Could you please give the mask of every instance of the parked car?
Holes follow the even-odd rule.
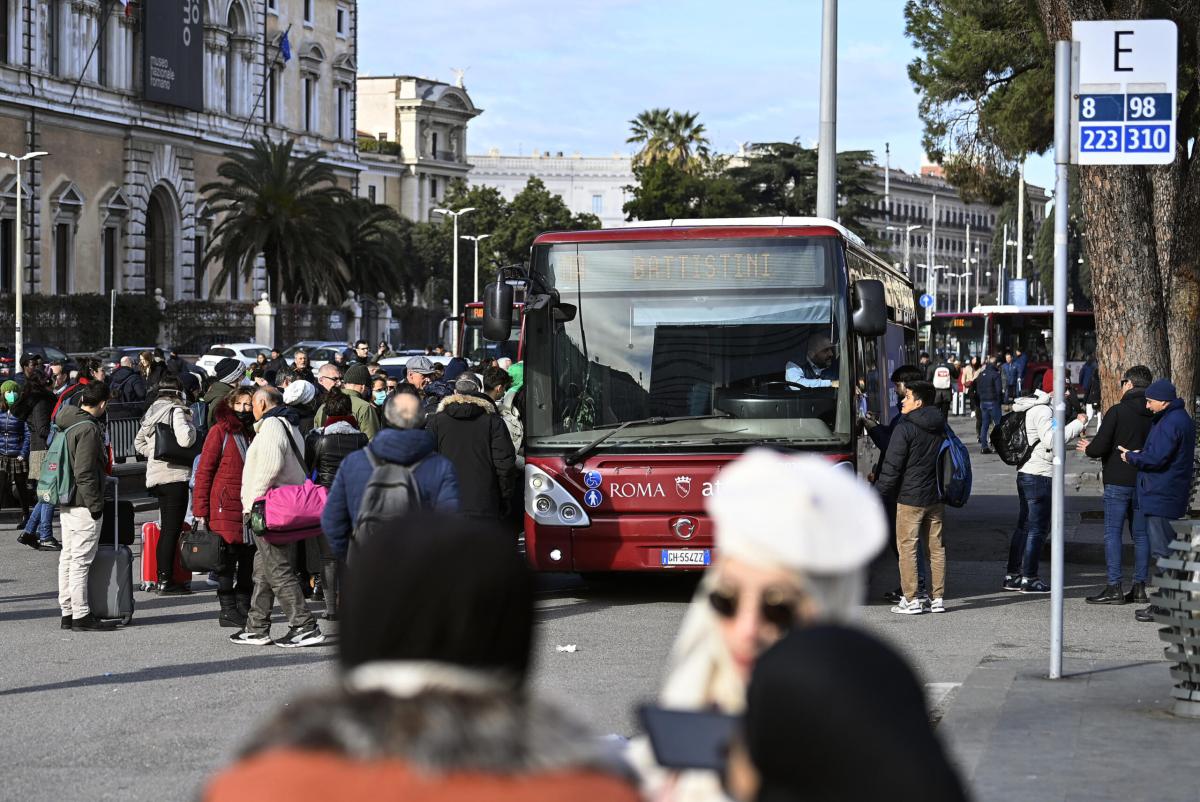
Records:
[[[343,342],[306,340],[298,342],[283,352],[282,355],[290,364],[294,364],[296,351],[302,348],[307,351],[311,368],[315,371],[327,363],[333,360],[335,355],[345,350],[347,346]]]
[[[53,346],[30,342],[24,342],[22,351],[27,354],[37,354],[48,364],[56,360],[62,360],[66,371],[78,370],[78,365],[75,359],[63,351]],[[11,343],[0,346],[0,381],[10,378],[18,372],[14,357],[15,345]]]
[[[134,361],[134,366],[137,367],[137,361],[141,352],[154,350],[156,346],[151,345],[147,346],[114,346],[101,349],[95,353],[96,358],[100,359],[107,373],[111,373],[118,365],[122,358],[128,356]]]
[[[217,363],[223,358],[235,358],[241,360],[247,367],[254,363],[260,353],[269,356],[271,348],[255,343],[221,343],[213,346],[202,356],[197,360],[196,365],[208,375],[215,378],[214,370]]]
[[[407,375],[406,365],[409,360],[419,355],[424,355],[423,351],[407,355],[390,357],[380,360],[380,365],[389,376],[395,377],[403,381]],[[453,357],[449,355],[428,355],[427,358],[433,363],[445,366]]]

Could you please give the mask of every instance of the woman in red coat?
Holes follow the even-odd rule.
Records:
[[[244,627],[253,587],[252,570],[255,547],[243,524],[243,511],[240,499],[245,454],[253,435],[252,391],[242,388],[234,391],[217,403],[215,410],[216,422],[208,432],[195,475],[192,506],[196,527],[207,525],[227,543],[225,562],[216,573],[218,582],[217,596],[220,604],[219,624],[223,627]]]

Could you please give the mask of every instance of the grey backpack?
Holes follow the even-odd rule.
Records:
[[[365,539],[389,531],[400,519],[422,507],[415,477],[411,467],[385,461],[375,456],[369,447],[364,450],[373,470],[367,482],[358,509],[352,541],[361,546]]]

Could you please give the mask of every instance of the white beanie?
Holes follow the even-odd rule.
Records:
[[[306,380],[299,380],[289,383],[283,394],[283,400],[286,405],[306,404],[310,403],[316,396],[316,390],[314,386]]]
[[[785,455],[766,449],[754,449],[719,473],[718,491],[709,498],[706,507],[715,524],[716,552],[758,565],[783,568],[817,574],[840,574],[864,567],[883,547],[887,531],[886,516],[876,493],[849,470],[814,455]]]

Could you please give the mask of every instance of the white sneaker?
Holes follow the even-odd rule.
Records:
[[[942,613],[946,612],[943,598],[934,598],[930,605],[930,612],[935,613]]]
[[[915,599],[911,600],[902,597],[900,601],[890,609],[892,613],[907,615],[915,615],[924,613],[925,609],[921,602]]]

